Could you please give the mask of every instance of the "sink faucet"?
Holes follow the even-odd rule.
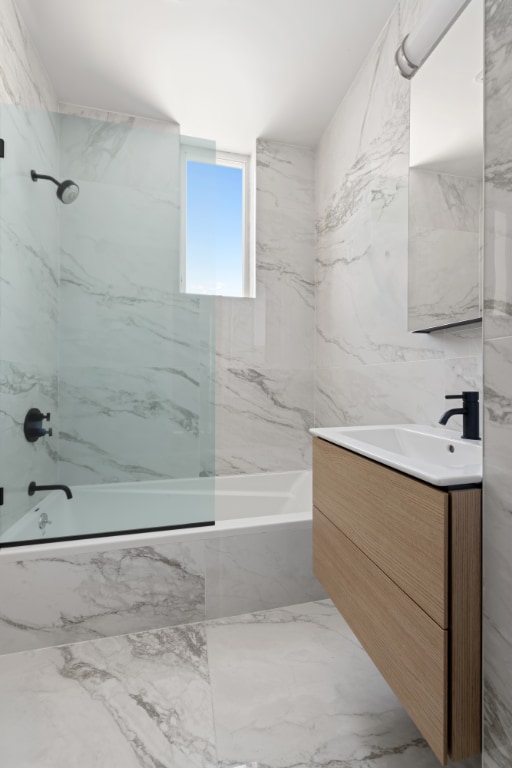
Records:
[[[466,439],[480,440],[479,429],[479,395],[478,391],[465,391],[460,395],[447,395],[444,399],[462,399],[462,408],[457,408],[451,409],[445,412],[438,422],[444,426],[453,415],[463,415],[463,432],[462,437]]]
[[[62,490],[65,493],[68,500],[72,498],[72,493],[69,487],[65,485],[60,484],[52,485],[37,485],[33,480],[28,487],[28,495],[31,496],[40,491]]]

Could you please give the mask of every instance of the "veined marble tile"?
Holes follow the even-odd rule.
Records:
[[[37,107],[43,109],[56,109],[57,104],[54,89],[48,78],[33,44],[14,0],[2,0],[0,19],[0,48],[3,52],[0,68],[0,103],[22,105],[26,107]]]
[[[484,278],[484,338],[490,339],[512,335],[512,279],[510,265],[512,250],[512,181],[509,189],[495,186],[488,181],[485,186],[485,243]]]
[[[310,464],[311,439],[308,430],[312,426],[313,386],[313,371],[289,371],[234,367],[217,364],[216,404],[216,449],[217,475],[309,468]]]
[[[403,423],[436,424],[446,408],[445,395],[445,360],[358,366],[317,370],[315,401],[315,425],[329,427],[341,425],[350,426],[370,424]]]
[[[306,299],[300,291],[305,282],[298,272],[282,271],[276,265],[276,274],[271,269],[268,275],[258,273],[256,299],[240,299],[218,298],[217,303],[217,334],[216,353],[220,363],[226,365],[264,367],[279,367],[289,369],[311,367],[314,355],[314,333],[313,280],[307,282],[307,291],[312,294]]]
[[[108,286],[117,293],[135,297],[150,289],[166,292],[178,291],[179,208],[172,196],[165,191],[142,190],[119,186],[113,186],[77,180],[81,187],[81,194],[75,203],[66,210],[66,216],[62,220],[62,239],[64,278],[82,279],[88,287],[91,281]]]
[[[58,203],[53,186],[43,182],[35,184],[30,177],[32,167],[40,172],[56,173],[58,165],[57,140],[53,118],[46,113],[10,106],[2,108],[2,135],[6,143],[6,156],[2,163],[2,186],[0,198],[0,245],[2,253],[2,269],[0,277],[0,302],[1,306],[0,343],[3,358],[26,364],[40,363],[57,365],[58,284],[59,261],[58,254]]]
[[[311,237],[312,211],[311,205],[314,201],[314,152],[306,147],[293,145],[281,142],[260,139],[257,143],[257,186],[262,195],[258,203],[261,207],[261,212],[265,217],[262,230],[263,240],[280,226],[279,213],[297,218],[300,213],[304,217],[300,225],[300,230],[304,237]],[[286,225],[286,231],[281,230],[280,242],[288,233]]]
[[[486,339],[512,335],[512,289],[509,265],[512,246],[512,175],[510,159],[512,155],[512,139],[509,128],[509,116],[512,105],[512,65],[509,54],[511,42],[510,21],[510,10],[506,0],[486,0],[485,41],[486,60],[484,89],[486,106],[485,115],[485,231],[486,253],[484,263],[484,294],[485,317],[484,331]]]
[[[180,138],[178,134],[154,128],[153,121],[138,122],[133,118],[122,118],[117,122],[98,120],[66,114],[60,114],[62,163],[71,178],[104,184],[131,187],[141,190],[159,191],[174,195],[175,201],[179,200],[179,162]]]
[[[62,259],[61,286],[61,331],[60,336],[61,358],[65,365],[81,365],[85,359],[89,365],[107,366],[123,366],[130,360],[134,366],[167,365],[195,370],[204,357],[203,347],[208,335],[201,312],[201,298],[175,294],[172,287],[175,276],[172,264],[172,255],[161,243],[154,247],[132,246],[102,239],[92,242],[88,235],[64,247]]]
[[[512,140],[509,123],[510,109],[512,105],[512,65],[510,55],[512,40],[509,4],[504,0],[486,0],[485,39],[485,179],[484,338],[485,419],[484,426],[484,716],[484,768],[507,768],[512,760],[512,681],[510,672],[512,653],[512,613],[510,607],[510,593],[512,582],[510,551],[512,537],[510,468],[512,456],[512,402],[510,392],[512,365],[512,287],[510,275],[510,257],[512,246]]]
[[[35,499],[28,496],[28,485],[32,480],[42,484],[58,483],[58,457],[57,444],[52,442],[53,438],[45,438],[33,444],[26,441],[21,427],[14,427],[0,432],[0,465],[2,469],[2,479],[4,490],[4,504],[1,509],[0,520],[0,535],[23,516],[26,512],[34,507]],[[40,501],[48,494],[39,493],[36,499]]]
[[[270,141],[259,141],[256,150],[257,213],[256,220],[256,299],[217,299],[216,353],[217,365],[216,412],[217,474],[294,469],[309,466],[309,440],[304,427],[309,424],[313,394],[312,384],[314,329],[314,171],[312,150]]]
[[[260,768],[323,768],[369,766],[380,768],[436,768],[439,764],[405,713],[397,700],[330,601],[311,604],[212,622],[206,626],[219,764],[225,766],[256,765]]]
[[[23,364],[3,358],[0,362],[0,431],[10,428],[17,428],[23,435],[23,427],[26,414],[29,409],[37,407],[44,413],[50,412],[53,416],[48,426],[56,426],[58,418],[57,407],[58,391],[57,372],[52,368],[51,363],[44,365],[39,365],[31,363]]]
[[[128,549],[79,553],[63,550],[61,554],[37,556],[33,559],[4,562],[0,559],[0,653],[8,653],[175,625],[203,621],[205,616],[204,542],[200,540],[194,542],[163,544],[157,547],[135,547]]]
[[[1,254],[0,301],[0,459],[3,475],[2,484],[5,488],[5,501],[0,517],[0,529],[6,529],[34,505],[27,492],[29,481],[52,482],[57,481],[57,451],[58,435],[31,445],[25,440],[22,427],[28,407],[39,407],[43,412],[50,411],[56,421],[57,372],[58,272],[58,204],[52,184],[34,184],[30,177],[30,169],[49,174],[58,172],[58,134],[56,117],[48,111],[56,107],[54,92],[16,6],[13,0],[2,0],[0,16],[0,47],[2,54],[0,65],[0,122],[6,150],[2,165],[0,197],[0,250]]]
[[[326,593],[312,573],[312,533],[310,527],[296,530],[284,530],[255,534],[218,537],[207,542],[205,554],[206,590],[206,619],[230,616],[323,599]]]
[[[486,14],[485,37],[486,66],[485,71],[485,96],[486,102],[485,125],[485,179],[495,188],[510,192],[512,188],[512,170],[510,166],[510,158],[512,154],[512,138],[508,129],[508,117],[512,103],[512,64],[509,53],[511,35],[510,26],[510,10],[507,0],[486,0],[485,7]]]
[[[399,9],[397,6],[331,121],[317,149],[316,168],[317,227],[320,234],[339,229],[358,209],[368,186],[376,175],[406,176],[408,167],[408,84],[396,74],[394,55],[399,43]]]
[[[482,361],[482,346],[483,340],[482,323],[471,325],[465,327],[448,329],[442,331],[445,357],[450,358],[474,356],[478,358],[481,365]]]
[[[342,229],[326,238],[321,233],[318,243],[317,270],[316,353],[317,367],[336,367],[356,362],[364,364],[398,362],[439,357],[443,356],[442,341],[433,337],[418,336],[407,332],[407,188],[404,180],[378,178],[366,191],[359,210]]]
[[[69,483],[108,482],[179,477],[191,477],[199,475],[199,413],[200,403],[199,380],[185,370],[163,367],[134,368],[127,361],[126,368],[62,368],[60,388],[60,453],[63,479]]]
[[[28,485],[32,480],[41,484],[58,482],[58,440],[59,422],[57,404],[57,377],[56,372],[42,366],[32,365],[25,366],[0,359],[0,465],[2,469],[2,483],[5,489],[4,504],[0,516],[0,532],[4,531],[34,505],[34,499],[28,496]],[[54,429],[53,437],[45,437],[34,443],[29,443],[25,438],[23,428],[26,412],[36,406],[44,413],[50,412],[52,416],[49,426]],[[37,498],[45,498],[43,494]]]
[[[263,366],[271,368],[303,368],[311,364],[313,354],[314,298],[314,177],[313,154],[310,149],[269,141],[258,141],[256,151],[257,166],[256,171],[257,196],[256,201],[256,299],[218,299],[217,354],[221,361],[234,363],[241,366]]]
[[[136,768],[143,766],[182,768],[217,768],[215,742],[204,627],[196,625],[114,638],[0,658],[1,691],[0,696],[0,735],[2,743],[2,765],[6,768]]]
[[[484,502],[485,506],[484,531],[484,767],[489,768],[506,768],[512,759],[512,679],[510,660],[512,653],[512,611],[510,603],[512,584],[512,569],[510,565],[510,552],[512,544],[512,527],[510,523],[512,510],[512,482],[510,476],[512,457],[512,399],[510,385],[512,370],[512,337],[484,342],[485,391],[484,458]]]
[[[416,25],[428,9],[425,0],[403,0],[394,11],[320,141],[316,157],[316,194],[317,246],[315,425],[323,426],[411,422],[436,424],[445,407],[446,387],[470,381],[477,389],[478,362],[467,358],[482,354],[473,339],[446,334],[414,335],[407,332],[409,84],[395,72],[394,54],[403,36]]]

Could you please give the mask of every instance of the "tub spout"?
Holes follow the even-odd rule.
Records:
[[[33,496],[37,492],[49,491],[54,490],[61,490],[65,493],[68,500],[72,498],[72,493],[70,489],[67,485],[60,484],[50,485],[37,485],[33,480],[28,487],[28,495]]]

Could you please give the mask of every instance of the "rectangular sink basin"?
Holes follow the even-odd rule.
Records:
[[[315,428],[310,430],[311,434],[434,485],[439,486],[453,486],[474,484],[482,481],[482,442],[462,439],[459,432],[444,428],[407,424],[409,425],[392,425],[353,427]]]

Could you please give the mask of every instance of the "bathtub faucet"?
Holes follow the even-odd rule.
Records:
[[[61,490],[65,493],[68,500],[72,498],[72,493],[69,487],[65,485],[60,484],[52,485],[37,485],[33,480],[28,487],[28,495],[33,496],[37,492],[41,491]]]

